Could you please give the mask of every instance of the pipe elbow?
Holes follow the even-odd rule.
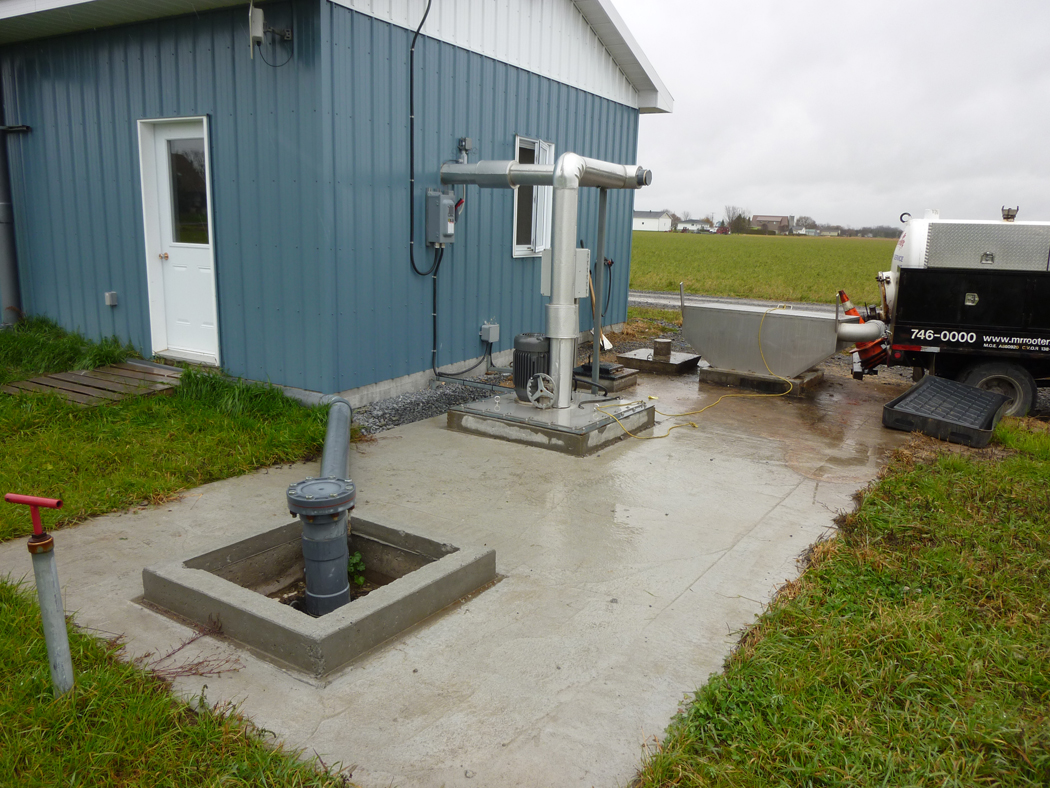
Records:
[[[837,338],[841,342],[851,343],[880,340],[886,332],[886,324],[878,320],[873,320],[861,324],[840,322],[837,326]]]
[[[582,178],[586,170],[586,163],[583,157],[571,152],[567,152],[559,156],[555,165],[554,171],[553,184],[555,188],[568,189],[578,189]]]

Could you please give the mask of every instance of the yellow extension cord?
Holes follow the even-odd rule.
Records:
[[[762,330],[765,318],[771,311],[789,308],[781,304],[766,310],[761,317],[758,334],[758,348],[764,365],[768,373],[773,377],[788,383],[789,387],[786,391],[774,394],[753,393],[749,394],[727,394],[720,397],[714,402],[698,410],[675,414],[670,414],[655,410],[658,414],[671,418],[675,418],[701,414],[717,405],[724,400],[730,398],[758,398],[781,397],[790,393],[793,389],[794,383],[787,378],[772,372],[765,358],[762,345]],[[672,425],[664,435],[642,436],[631,433],[615,415],[606,411],[611,405],[604,406],[596,406],[595,410],[599,411],[611,417],[629,437],[641,440],[660,439],[668,437],[673,430],[682,427],[690,426],[694,428],[698,426],[695,422]],[[639,400],[633,402],[623,403],[616,407],[623,407],[644,402]]]

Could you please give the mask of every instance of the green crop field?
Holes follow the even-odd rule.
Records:
[[[633,290],[676,291],[683,281],[687,292],[715,296],[731,296],[783,301],[830,302],[839,289],[844,289],[855,303],[878,303],[881,299],[875,277],[877,272],[890,269],[895,241],[891,239],[693,234],[634,232],[633,236],[630,285]]]

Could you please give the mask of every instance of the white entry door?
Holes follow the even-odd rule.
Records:
[[[214,262],[214,229],[211,206],[210,154],[207,136],[207,118],[139,122],[139,132],[152,343],[154,355],[212,365],[219,365],[219,347]]]

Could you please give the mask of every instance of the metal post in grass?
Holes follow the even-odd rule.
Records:
[[[42,529],[39,507],[58,509],[62,507],[62,500],[8,493],[3,497],[7,503],[29,505],[34,533],[28,540],[28,549],[32,558],[40,610],[55,696],[60,696],[72,689],[74,682],[72,662],[55,556],[53,537]]]

